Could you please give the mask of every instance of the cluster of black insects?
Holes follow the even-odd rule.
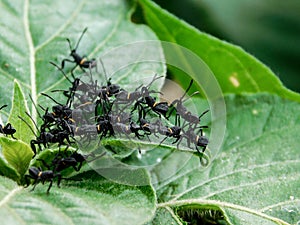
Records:
[[[164,102],[158,102],[155,96],[161,93],[150,89],[153,82],[163,77],[155,75],[150,83],[146,85],[141,85],[131,92],[126,91],[117,84],[113,84],[110,79],[106,79],[106,85],[99,85],[97,81],[93,79],[93,71],[98,72],[98,66],[101,65],[105,77],[107,77],[103,64],[101,60],[97,63],[95,59],[87,60],[85,56],[81,57],[77,52],[78,45],[87,29],[85,29],[81,35],[74,49],[72,47],[69,39],[67,39],[71,51],[70,55],[74,60],[64,59],[59,66],[51,62],[62,73],[65,78],[71,85],[67,90],[55,90],[52,92],[61,92],[67,99],[65,104],[57,102],[54,98],[49,95],[42,93],[42,95],[52,100],[56,105],[53,106],[51,111],[47,108],[38,105],[45,112],[42,114],[38,112],[36,104],[34,105],[43,123],[39,126],[33,121],[39,134],[35,134],[34,130],[24,119],[20,117],[29,127],[35,135],[35,139],[31,140],[30,144],[35,157],[37,153],[54,144],[58,145],[59,151],[50,163],[42,159],[38,159],[47,170],[35,167],[29,168],[29,174],[25,175],[25,180],[28,187],[31,178],[35,181],[32,191],[39,182],[45,183],[46,181],[50,182],[47,193],[50,191],[54,178],[58,179],[58,187],[62,178],[61,172],[68,168],[72,168],[78,172],[84,162],[93,160],[104,155],[103,153],[99,155],[92,153],[84,155],[74,151],[68,155],[66,149],[76,143],[80,146],[84,143],[90,144],[92,140],[107,138],[119,135],[129,139],[133,138],[150,140],[151,134],[157,138],[162,137],[160,145],[167,139],[171,139],[172,144],[177,144],[177,148],[182,141],[186,140],[187,146],[192,149],[195,147],[197,152],[201,155],[205,150],[209,141],[203,134],[203,129],[208,126],[200,126],[201,117],[209,111],[205,111],[199,116],[194,114],[187,109],[184,105],[184,97],[194,83],[192,79],[184,95],[179,99],[174,100],[171,104]],[[74,69],[79,66],[89,80],[84,81],[74,75]],[[11,125],[8,124],[4,127],[1,126],[1,133],[12,135],[15,131]],[[70,70],[71,79],[64,71],[66,61],[76,65]],[[61,146],[66,146],[65,150],[61,152]],[[167,125],[163,122],[167,122],[174,125]],[[198,148],[202,147],[202,153]],[[27,117],[31,117],[27,112]]]

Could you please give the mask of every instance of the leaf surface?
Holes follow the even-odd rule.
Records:
[[[28,130],[28,124],[33,130],[33,131],[37,132],[33,122],[27,114],[29,111],[25,97],[19,83],[18,83],[15,79],[14,84],[13,102],[12,106],[8,120],[13,126],[16,130],[16,132],[14,135],[17,139],[22,141],[26,143],[30,143],[30,139],[31,140],[35,137],[33,132]],[[19,118],[20,117],[22,117],[27,123],[27,124]]]
[[[285,100],[277,96],[272,96],[264,94],[238,96],[230,95],[226,97],[227,115],[227,131],[222,149],[208,167],[204,169],[199,166],[199,161],[195,158],[191,158],[182,169],[178,170],[176,174],[169,178],[161,181],[156,186],[160,207],[172,207],[198,205],[195,210],[199,210],[208,205],[207,209],[219,208],[224,210],[226,217],[233,224],[251,224],[251,220],[263,224],[293,224],[299,222],[299,188],[300,174],[299,141],[300,122],[298,114],[300,107],[298,103]],[[152,171],[152,178],[162,177],[167,167],[170,171],[174,166],[174,162],[180,161],[180,156],[171,161],[165,160],[164,164]]]
[[[33,192],[18,186],[6,178],[0,176],[0,213],[2,220],[6,224],[42,224],[81,224],[85,223],[90,224],[142,224],[151,218],[155,210],[155,196],[151,186],[135,187],[131,187],[114,183],[104,179],[93,171],[81,176],[82,181],[74,181],[62,182],[62,186],[59,190],[54,183],[49,195],[45,194],[48,186],[48,181],[45,185],[39,184]]]
[[[49,64],[50,60],[60,66],[63,59],[74,60],[69,56],[70,50],[66,37],[70,40],[72,49],[76,46],[77,42],[85,27],[89,28],[78,45],[77,53],[90,59],[94,58],[98,61],[96,70],[92,71],[94,79],[104,86],[110,77],[112,83],[116,83],[126,90],[134,90],[138,85],[150,82],[155,74],[165,75],[164,57],[160,45],[150,46],[140,45],[136,47],[134,43],[157,39],[154,33],[147,26],[133,24],[130,20],[130,15],[135,7],[134,1],[123,1],[93,2],[85,0],[76,0],[65,3],[58,1],[4,1],[0,2],[0,13],[2,17],[0,24],[0,78],[5,88],[0,88],[1,103],[10,105],[0,113],[8,115],[11,110],[10,122],[18,129],[16,135],[19,140],[13,140],[0,136],[3,154],[10,165],[5,165],[5,161],[0,160],[1,174],[9,177],[5,171],[11,166],[17,171],[16,176],[11,175],[14,179],[18,179],[27,171],[32,154],[29,142],[32,138],[32,132],[17,116],[21,116],[29,122],[33,129],[36,129],[29,118],[24,113],[28,110],[26,106],[26,99],[31,106],[29,111],[34,121],[41,122],[28,96],[30,94],[40,113],[44,114],[39,105],[50,110],[56,103],[40,94],[47,93],[60,103],[65,105],[66,99],[60,91],[50,92],[54,90],[68,90],[71,85],[56,68]],[[62,188],[58,189],[53,185],[49,197],[45,193],[49,183],[39,184],[34,192],[28,192],[6,178],[0,177],[1,198],[0,203],[0,212],[3,224],[35,224],[39,223],[58,224],[144,224],[154,216],[156,199],[155,194],[150,184],[148,173],[141,169],[140,174],[144,180],[144,186],[138,187],[118,184],[101,178],[99,174],[93,175],[90,168],[85,167],[88,174],[80,173],[79,181],[62,182]],[[76,77],[87,79],[86,74],[78,67],[75,71]],[[70,78],[69,71],[73,68],[74,64],[65,62],[65,71]],[[164,82],[157,82],[152,85],[159,90]],[[14,92],[15,96],[11,105],[11,97]],[[150,63],[146,60],[154,60],[155,63]],[[103,63],[104,69],[100,61],[100,57]]]
[[[78,46],[77,53],[81,56],[87,55],[88,59],[94,58],[98,60],[101,56],[105,69],[99,62],[97,66],[98,71],[93,73],[94,79],[103,84],[107,82],[105,75],[112,78],[112,82],[122,85],[125,89],[129,87],[135,89],[131,84],[140,83],[151,80],[155,72],[162,75],[166,72],[163,64],[164,58],[161,50],[158,45],[153,48],[144,48],[142,52],[133,43],[149,40],[155,40],[156,38],[152,31],[147,27],[142,25],[138,26],[130,22],[130,14],[135,6],[132,2],[125,2],[120,0],[112,2],[95,2],[74,0],[65,4],[57,0],[45,2],[27,0],[22,2],[14,1],[2,1],[0,12],[3,17],[1,21],[0,34],[1,58],[0,78],[5,87],[0,89],[1,101],[6,104],[10,103],[13,87],[13,80],[17,79],[27,98],[30,93],[34,102],[40,104],[45,108],[56,104],[39,93],[45,92],[56,98],[57,102],[65,103],[66,99],[61,92],[49,93],[54,90],[68,89],[71,84],[64,78],[62,73],[49,63],[51,61],[60,66],[63,59],[74,60],[69,56],[70,51],[66,37],[70,40],[73,49],[86,26],[88,29]],[[65,66],[67,71],[75,65],[66,61]],[[146,57],[158,62],[156,63],[143,63]],[[84,78],[82,70],[76,69],[77,76]],[[37,114],[33,112],[33,119],[36,120]],[[163,84],[156,84],[157,88]]]

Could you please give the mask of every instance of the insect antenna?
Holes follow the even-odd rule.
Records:
[[[183,101],[182,98],[180,98],[182,103],[188,100],[192,97],[197,94],[201,94],[199,93],[201,92],[197,91],[193,93],[185,99]]]
[[[199,117],[199,119],[203,116],[208,112],[211,110],[208,109],[204,111]]]
[[[38,110],[36,105],[33,100],[31,95],[29,93],[29,97],[33,104],[35,109],[36,109],[38,115],[42,120],[42,117],[39,111]]]
[[[52,101],[61,106],[64,106],[62,104],[58,102],[52,97],[44,93],[41,93],[41,95],[45,96],[51,99]]]
[[[193,83],[193,78],[190,82],[190,83],[188,87],[185,92],[179,100],[180,101],[182,102],[183,99],[191,87]],[[196,92],[192,94],[193,96]]]
[[[156,76],[159,74],[155,74],[152,80],[147,86],[148,87],[150,87],[154,82],[155,81],[159,79],[165,77],[163,76]]]
[[[35,133],[33,129],[29,124],[26,120],[25,122],[25,119],[20,116],[17,117],[22,120],[30,129],[36,138],[38,138],[36,133]],[[33,121],[31,117],[30,117],[32,121]],[[36,125],[35,122],[34,124]],[[38,128],[37,130],[39,130]]]
[[[68,77],[62,69],[56,64],[52,62],[49,63],[51,64],[57,68],[57,69],[61,71],[64,77],[72,84],[74,83],[68,78]],[[73,72],[71,72],[71,75],[74,80],[75,80],[75,78]]]
[[[68,42],[71,53],[73,51],[70,40],[68,39],[70,38],[66,38],[67,42]]]
[[[101,64],[105,78],[107,82],[109,81],[107,75],[107,73],[104,66],[102,59],[100,58],[99,60]]]
[[[80,37],[77,42],[76,47],[73,49],[76,51],[83,36],[84,35],[88,28],[86,27],[83,31]]]
[[[39,105],[38,105],[45,113],[46,115],[48,112],[48,107],[45,109],[43,106]]]
[[[97,87],[97,80],[94,82],[92,71],[92,67],[93,67],[92,63],[90,64],[89,65],[89,72],[86,72],[87,76],[89,76],[91,84],[95,84]]]
[[[0,107],[0,111],[1,110],[9,105],[4,105]]]
[[[25,112],[28,117],[30,118],[34,125],[36,129],[40,132],[41,132],[36,123],[28,112]]]

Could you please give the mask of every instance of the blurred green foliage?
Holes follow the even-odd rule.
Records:
[[[184,1],[176,0],[154,0],[164,8],[198,28],[202,31],[209,33],[221,39],[237,44],[269,66],[287,87],[295,91],[300,92],[300,65],[299,61],[300,55],[300,1],[294,0],[288,0],[284,1],[276,0],[228,0],[223,2],[216,0],[188,0]]]

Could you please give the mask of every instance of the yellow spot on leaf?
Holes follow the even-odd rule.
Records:
[[[230,82],[234,85],[232,86],[239,87],[240,85],[240,84],[237,78],[237,73],[233,73],[229,78]]]

